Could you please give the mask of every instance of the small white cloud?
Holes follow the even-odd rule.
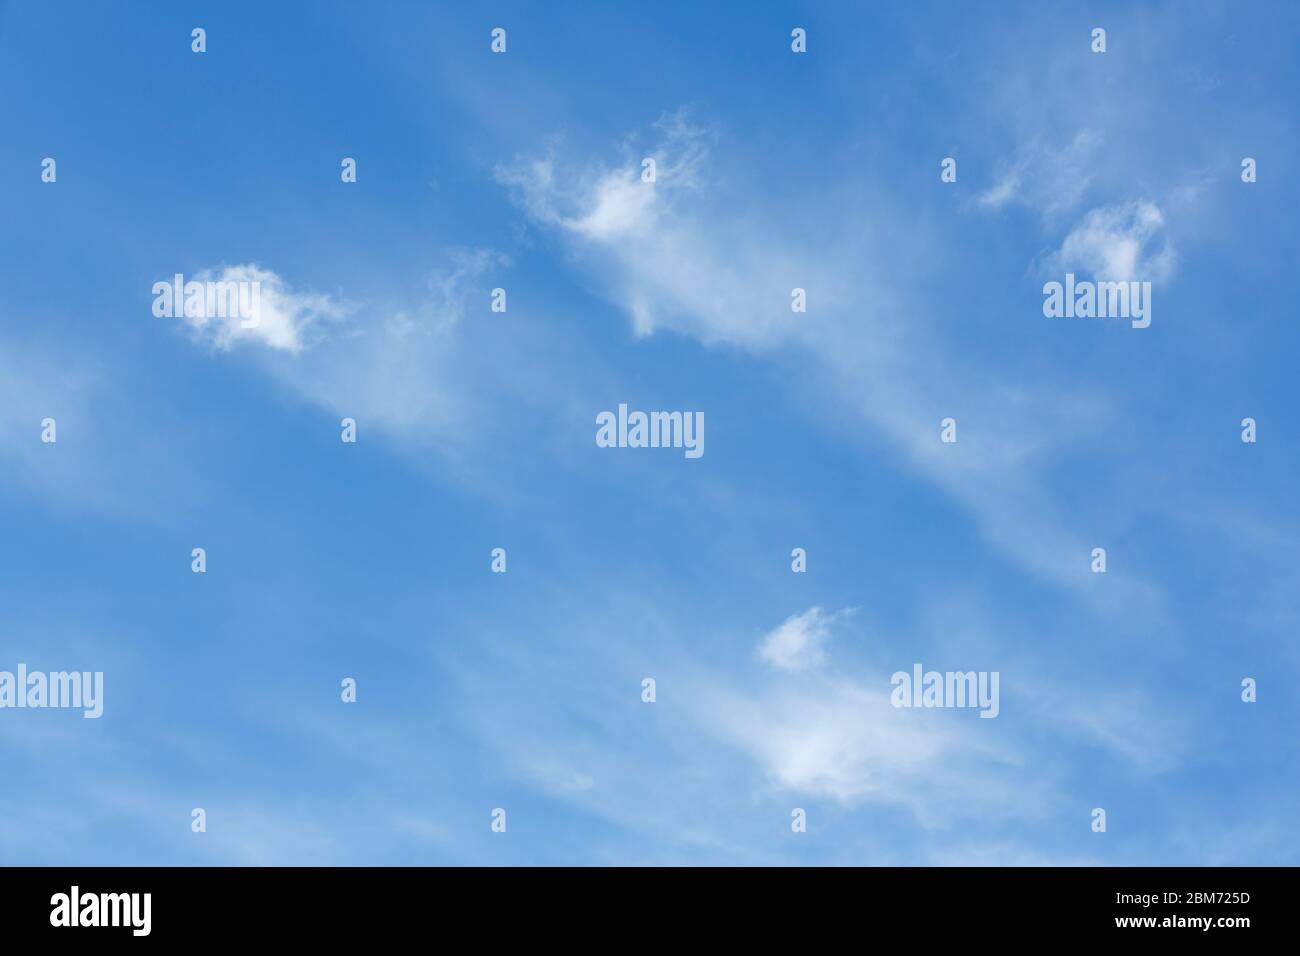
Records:
[[[191,278],[202,283],[234,283],[243,287],[243,302],[251,304],[250,315],[234,312],[218,316],[208,309],[197,315],[185,314],[183,320],[196,336],[213,347],[224,351],[242,343],[252,343],[296,353],[310,346],[314,330],[323,320],[341,319],[348,310],[321,293],[297,292],[289,288],[277,273],[253,264],[226,266],[219,274],[205,269]],[[185,310],[177,303],[176,312],[180,315]],[[250,293],[256,283],[256,296]]]
[[[764,636],[759,645],[759,655],[762,660],[776,668],[789,671],[803,671],[820,665],[825,661],[824,646],[829,639],[831,624],[847,612],[831,615],[825,615],[820,607],[813,607],[802,614],[791,616],[779,626]]]
[[[637,149],[631,140],[624,150],[623,162],[615,167],[570,171],[559,177],[553,155],[540,159],[497,168],[496,179],[513,190],[518,203],[535,221],[556,226],[596,243],[608,243],[649,230],[680,194],[698,187],[700,167],[707,158],[708,131],[691,125],[683,111],[663,116],[653,127],[659,142],[652,148]],[[642,182],[642,159],[654,158],[656,167],[656,182]]]
[[[1049,270],[1054,273],[1065,271],[1087,273],[1106,281],[1163,280],[1172,275],[1176,259],[1173,249],[1164,233],[1164,216],[1153,202],[1142,200],[1120,205],[1093,209],[1069,232],[1058,251],[1048,259]]]

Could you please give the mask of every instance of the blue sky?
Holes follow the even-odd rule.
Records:
[[[0,862],[14,864],[1297,864],[1297,553],[1294,283],[1297,11],[1288,5],[1168,4],[463,5],[49,5],[0,3],[0,239],[6,264],[0,357],[0,669],[103,671],[105,712],[0,709]],[[275,291],[271,324],[290,339],[152,315],[154,281],[255,266]],[[1152,281],[1152,324],[1043,316],[1042,285],[1065,274]],[[890,674],[924,667],[1001,674],[1001,713],[890,707]],[[618,407],[705,412],[706,453],[595,446],[595,415]],[[491,54],[489,31],[507,29],[507,53]],[[357,183],[340,182],[341,158],[357,159]],[[1090,572],[1092,548],[1107,548],[1107,573]],[[340,442],[341,418],[357,420],[358,442]],[[807,29],[807,54],[790,51],[792,28]],[[640,182],[642,158],[657,159],[657,183]],[[357,679],[357,703],[339,700],[343,677]],[[1241,182],[1241,158],[1257,160],[1258,182]],[[790,311],[792,288],[807,289],[807,313]],[[944,417],[958,421],[958,442],[939,441]],[[1107,52],[1090,52],[1092,28],[1107,29]],[[191,573],[192,548],[207,550],[207,573]],[[944,157],[957,159],[957,182],[939,181]],[[791,573],[794,547],[807,549],[808,572]],[[807,810],[807,833],[791,832],[791,809]],[[193,807],[207,810],[207,832],[190,832]],[[57,159],[57,182],[41,182],[42,158]],[[1258,421],[1258,442],[1240,441],[1245,416]],[[507,549],[508,573],[490,571],[495,547]],[[1258,681],[1258,702],[1241,701],[1242,678]],[[57,420],[57,443],[41,443],[43,418]]]

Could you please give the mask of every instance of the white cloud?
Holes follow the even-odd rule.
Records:
[[[624,146],[622,162],[612,167],[592,167],[582,171],[578,179],[557,179],[554,148],[546,158],[497,167],[496,179],[508,187],[533,218],[594,242],[613,242],[632,236],[642,236],[666,214],[670,214],[678,199],[698,186],[700,168],[707,155],[707,132],[690,124],[683,111],[663,117],[652,127],[661,137],[656,146],[637,150],[633,141]],[[654,182],[642,182],[642,161],[648,157],[655,162],[656,177]]]
[[[946,714],[892,707],[886,677],[867,682],[819,676],[798,683],[770,685],[757,694],[722,685],[712,687],[700,715],[704,729],[749,754],[775,786],[808,796],[825,797],[841,803],[881,802],[906,806],[925,824],[944,818],[992,811],[1013,812],[1037,801],[1036,787],[1016,771],[1020,760],[984,730],[989,721],[963,726],[959,718],[974,716],[965,712]]]
[[[579,219],[567,225],[586,237],[602,241],[611,241],[640,231],[652,220],[655,210],[655,183],[642,183],[635,173],[616,172],[605,175],[596,185],[592,207]]]
[[[798,801],[823,799],[847,808],[871,805],[901,809],[922,827],[943,826],[962,820],[1030,820],[1051,806],[1057,767],[1026,763],[1008,720],[980,720],[973,711],[893,708],[888,674],[855,665],[851,673],[833,674],[829,668],[794,670],[780,666],[746,668],[740,645],[730,663],[704,664],[686,629],[664,617],[658,640],[643,634],[634,643],[611,641],[606,622],[642,605],[615,588],[598,607],[584,607],[563,622],[565,641],[598,678],[582,681],[582,690],[565,694],[563,707],[552,704],[561,688],[573,686],[572,664],[498,638],[478,643],[492,655],[485,661],[448,658],[450,686],[458,688],[458,706],[485,746],[500,751],[518,776],[555,796],[668,846],[734,840],[750,826],[763,833]],[[616,675],[648,672],[659,678],[659,702],[651,706],[628,698]],[[485,705],[481,675],[486,671],[515,675],[516,693]],[[761,843],[714,848],[713,859],[752,852],[781,854]],[[860,816],[862,831],[873,831],[872,814]]]
[[[759,655],[762,660],[776,668],[789,671],[801,671],[820,666],[825,661],[824,646],[830,635],[830,625],[845,612],[828,616],[818,607],[813,607],[802,614],[793,615],[766,635],[760,642]]]
[[[201,340],[218,349],[228,350],[238,344],[253,343],[295,353],[310,345],[313,333],[322,321],[342,319],[348,310],[321,293],[293,291],[274,271],[250,264],[223,267],[219,273],[206,269],[192,277],[193,281],[243,284],[249,290],[255,282],[258,290],[256,300],[249,291],[243,294],[256,303],[247,316],[236,313],[215,315],[205,311],[196,315],[184,314],[182,320]],[[179,315],[184,312],[178,303],[174,308]]]
[[[773,278],[758,260],[739,272],[717,257],[717,251],[697,241],[692,225],[712,135],[708,130],[691,124],[683,112],[667,115],[652,127],[659,141],[636,149],[631,141],[623,147],[621,161],[613,165],[560,166],[554,145],[545,159],[523,160],[496,169],[497,178],[534,221],[556,230],[573,242],[575,253],[611,258],[617,286],[610,295],[627,303],[637,334],[646,335],[671,322],[689,322],[700,302],[696,295],[701,285],[711,284],[706,321],[692,324],[692,331],[716,340],[713,329],[726,323],[728,334],[763,335],[781,317],[777,309],[751,311],[753,274]],[[742,234],[726,250],[733,260],[745,257],[750,238]],[[656,159],[656,182],[641,182],[642,158]]]
[[[700,720],[715,734],[746,751],[778,786],[808,795],[827,797],[848,805],[866,800],[906,805],[923,821],[989,804],[1021,803],[1034,788],[1020,785],[1016,795],[1009,781],[1018,759],[982,727],[965,727],[959,720],[931,719],[892,705],[884,675],[860,675],[857,680],[822,673],[832,623],[856,609],[826,615],[818,606],[788,618],[760,640],[759,657],[778,671],[803,677],[786,677],[764,685],[757,694],[717,685],[702,697],[711,703],[701,710]]]
[[[1156,204],[1145,199],[1120,205],[1096,208],[1087,213],[1066,236],[1059,249],[1047,260],[1046,267],[1054,274],[1066,271],[1090,274],[1104,281],[1164,281],[1172,275],[1176,261],[1175,253],[1164,231],[1164,215]]]

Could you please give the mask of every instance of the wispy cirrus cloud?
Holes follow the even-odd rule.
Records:
[[[1069,142],[1056,147],[1037,140],[1022,145],[1012,159],[1002,164],[995,182],[976,196],[976,203],[982,208],[994,210],[1013,205],[1027,207],[1052,220],[1068,212],[1080,203],[1095,179],[1094,161],[1104,142],[1103,134],[1086,128],[1079,131]]]
[[[485,747],[501,753],[501,764],[553,797],[618,824],[637,839],[686,850],[707,849],[716,861],[753,858],[755,847],[736,848],[719,842],[719,833],[769,829],[772,809],[823,801],[843,810],[872,806],[902,811],[919,829],[949,826],[966,819],[1036,819],[1051,803],[1056,768],[1030,764],[1006,722],[970,720],[971,713],[911,710],[892,707],[888,674],[823,654],[819,667],[791,668],[786,652],[774,663],[763,657],[779,627],[746,645],[735,659],[702,663],[688,644],[665,633],[653,642],[660,697],[655,705],[626,702],[620,683],[601,678],[585,681],[582,692],[568,692],[563,708],[543,706],[561,687],[570,686],[569,663],[504,645],[490,649],[493,673],[529,675],[526,690],[509,701],[480,701],[481,668],[459,658],[449,666],[465,712]],[[602,606],[589,622],[567,621],[564,642],[595,675],[627,674],[642,650],[609,640],[601,621],[614,610]],[[810,609],[786,621],[821,622],[839,616]],[[780,860],[789,848],[759,848],[757,860]],[[854,829],[859,837],[874,831],[873,817],[867,814]],[[635,759],[627,752],[630,740],[638,743]]]
[[[930,304],[890,280],[918,269],[883,228],[865,232],[846,219],[842,199],[811,197],[794,209],[741,203],[733,192],[744,176],[732,169],[725,183],[710,171],[712,131],[679,118],[658,129],[662,154],[687,153],[689,174],[680,186],[664,175],[644,200],[619,202],[624,230],[635,230],[635,241],[623,241],[608,230],[584,230],[577,225],[602,205],[619,164],[565,160],[553,149],[542,162],[520,159],[497,174],[535,225],[559,235],[577,264],[609,299],[630,316],[634,330],[643,337],[661,328],[693,336],[706,344],[736,346],[767,355],[777,350],[803,358],[815,379],[825,379],[844,407],[867,421],[903,451],[910,466],[946,491],[974,515],[986,536],[1009,556],[1055,583],[1082,589],[1078,556],[1090,547],[1044,487],[1044,475],[1062,458],[1090,442],[1107,443],[1114,435],[1097,428],[1109,399],[1095,391],[1071,392],[1053,375],[1009,383],[986,375],[952,350]],[[1160,615],[1159,597],[1149,585],[1134,578],[1115,583],[1109,599],[1146,615]],[[964,431],[958,445],[940,445],[938,423],[947,413],[979,426]],[[816,239],[799,243],[792,219],[813,216],[826,224]],[[807,290],[808,313],[791,312],[791,289]],[[1036,424],[1046,417],[1062,425],[1052,432]],[[624,171],[618,189],[633,188]]]

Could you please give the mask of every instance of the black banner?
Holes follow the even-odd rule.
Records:
[[[1291,869],[1131,868],[794,869],[180,868],[14,868],[0,871],[0,916],[7,940],[75,941],[79,946],[111,941],[222,942],[286,940],[328,943],[401,941],[422,930],[462,931],[477,939],[528,938],[535,942],[681,939],[683,934],[738,940],[876,939],[910,925],[926,941],[964,938],[970,941],[1103,937],[1180,944],[1198,939],[1224,945],[1286,930],[1282,911],[1296,876]]]

